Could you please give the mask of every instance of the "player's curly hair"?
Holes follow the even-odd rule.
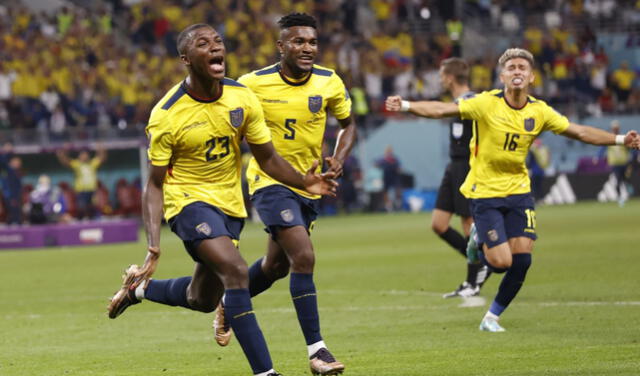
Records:
[[[189,42],[191,38],[190,33],[193,31],[204,27],[213,29],[214,28],[210,25],[202,23],[194,24],[187,27],[180,32],[177,38],[177,50],[180,55],[186,54],[186,49]]]
[[[503,54],[498,61],[500,67],[503,68],[507,62],[512,59],[518,58],[522,58],[526,60],[530,63],[531,68],[535,67],[534,66],[534,58],[530,51],[520,48],[508,48]]]
[[[278,21],[278,26],[279,24],[281,30],[286,29],[290,27],[301,26],[307,26],[312,28],[317,29],[317,26],[315,18],[305,13],[291,13],[284,16]]]

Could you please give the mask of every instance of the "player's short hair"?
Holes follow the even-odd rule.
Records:
[[[531,68],[535,67],[534,66],[534,59],[532,53],[524,49],[520,48],[510,48],[505,51],[499,59],[498,61],[500,68],[504,68],[504,67],[509,60],[517,58],[522,58],[526,60],[530,63]]]
[[[283,16],[278,22],[280,29],[283,30],[291,27],[300,26],[307,26],[312,28],[317,29],[317,24],[315,18],[305,13],[290,13],[290,14]]]
[[[214,29],[212,26],[204,23],[200,23],[198,24],[194,24],[187,27],[180,32],[177,38],[177,50],[180,55],[186,54],[186,48],[189,43],[190,39],[190,33],[195,30],[206,27]]]
[[[454,79],[457,84],[468,84],[469,80],[470,72],[469,66],[465,60],[457,57],[452,57],[442,61],[441,66],[445,74],[452,75]]]

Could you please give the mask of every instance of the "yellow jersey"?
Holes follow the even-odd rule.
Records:
[[[256,97],[249,89],[235,81],[225,78],[222,82],[223,93],[217,100],[207,101],[200,100],[189,95],[183,82],[173,87],[153,108],[146,131],[149,142],[148,156],[153,166],[169,166],[163,185],[164,215],[167,220],[178,214],[187,204],[200,201],[216,206],[226,214],[235,217],[247,217],[241,187],[241,173],[242,165],[240,143],[244,136],[252,144],[264,144],[271,140],[269,131],[265,124],[262,108]]]
[[[95,157],[87,162],[82,162],[78,159],[74,159],[70,160],[69,165],[74,172],[75,178],[74,187],[76,192],[94,192],[97,188],[97,170],[101,163],[100,158]]]
[[[343,82],[333,70],[314,65],[312,72],[305,80],[295,82],[281,74],[279,63],[240,77],[238,81],[251,89],[257,96],[262,104],[267,125],[271,131],[274,146],[278,153],[303,175],[310,168],[315,160],[322,162],[322,146],[328,110],[339,120],[349,117],[351,113],[351,100]],[[252,195],[258,189],[275,184],[282,184],[263,172],[253,157],[249,163],[247,174],[249,185],[249,191]],[[298,189],[288,186],[293,191],[307,198],[316,199],[320,197]]]
[[[476,123],[470,145],[470,171],[460,190],[466,198],[494,198],[530,192],[530,182],[525,162],[530,147],[535,138],[543,131],[552,131],[557,134],[565,131],[569,126],[569,120],[542,101],[529,96],[526,105],[520,109],[513,108],[505,101],[503,90],[494,90],[461,100],[458,103],[461,119],[475,119]]]

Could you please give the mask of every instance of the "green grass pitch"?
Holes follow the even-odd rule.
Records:
[[[345,376],[499,375],[640,375],[640,284],[638,280],[639,261],[640,201],[636,200],[621,208],[614,204],[584,203],[576,205],[538,208],[537,219],[539,236],[527,282],[501,321],[507,333],[486,333],[478,331],[478,324],[487,307],[460,307],[461,299],[442,300],[441,294],[455,288],[464,278],[465,262],[429,230],[429,213],[358,215],[319,219],[313,236],[317,256],[316,273],[323,336],[333,353],[346,364]],[[114,321],[106,317],[107,300],[120,284],[120,273],[128,264],[142,262],[146,251],[143,242],[132,244],[0,252],[0,375],[251,375],[250,369],[235,338],[230,346],[222,349],[215,344],[210,326],[214,316],[147,302],[133,307]],[[268,342],[276,369],[286,376],[309,375],[305,346],[289,296],[287,278],[253,301],[257,317]],[[168,278],[191,274],[193,264],[176,236],[165,229],[162,236],[163,254],[155,278]],[[247,223],[240,248],[250,264],[264,251],[266,235],[258,224]],[[493,276],[481,292],[489,304],[494,295],[501,276]]]

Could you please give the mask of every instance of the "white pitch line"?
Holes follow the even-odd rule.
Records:
[[[437,305],[424,303],[424,305],[384,305],[356,306],[346,306],[330,308],[320,308],[320,312],[324,310],[354,312],[408,311],[443,310],[449,310],[453,308],[449,305]],[[535,303],[525,302],[515,302],[515,306],[565,307],[583,307],[606,306],[628,306],[633,307],[640,306],[640,301],[615,301],[611,302],[595,301],[569,301],[565,302],[539,302]],[[75,314],[66,312],[68,313],[52,314],[29,313],[19,314],[5,314],[0,317],[7,322],[16,319],[23,319],[36,320],[45,319],[49,320],[53,316],[95,316],[96,313]],[[483,306],[486,304],[485,298],[481,297],[465,298],[457,307],[464,308],[469,308]],[[294,307],[261,308],[259,305],[256,309],[256,314],[265,313],[294,313]],[[182,315],[194,314],[194,311],[186,310],[173,310],[171,311],[161,311],[143,312],[144,316],[149,315],[168,316],[177,314]],[[135,311],[131,314],[137,314]]]

